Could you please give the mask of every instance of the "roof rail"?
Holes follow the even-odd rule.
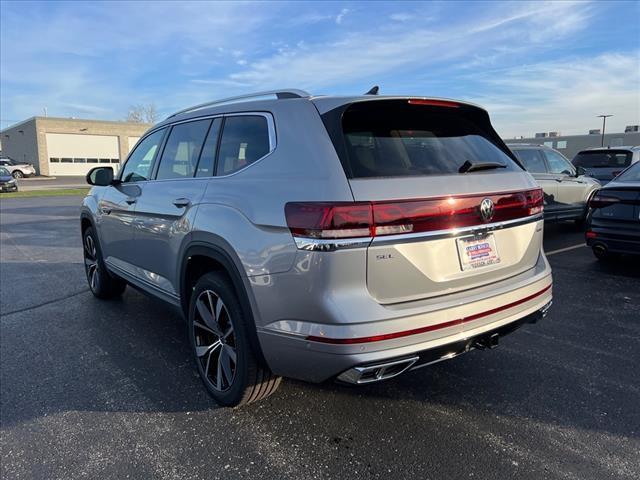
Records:
[[[203,108],[216,105],[235,102],[235,101],[260,97],[263,97],[275,95],[278,99],[297,98],[307,98],[311,96],[310,94],[302,90],[296,89],[279,89],[277,90],[266,91],[243,95],[226,98],[200,104],[181,110],[170,115],[166,118],[171,118],[180,114],[197,110]]]

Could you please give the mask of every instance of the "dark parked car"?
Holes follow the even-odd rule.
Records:
[[[640,147],[635,147],[595,148],[581,151],[572,159],[573,166],[582,168],[591,176],[599,180],[603,186],[619,174],[626,168],[640,160]]]
[[[15,179],[9,171],[4,167],[0,166],[0,191],[2,192],[17,191],[18,189],[17,183]]]
[[[587,219],[586,239],[587,245],[591,246],[595,255],[599,259],[605,259],[616,253],[640,255],[640,163],[636,162],[595,194],[589,203],[590,209]]]

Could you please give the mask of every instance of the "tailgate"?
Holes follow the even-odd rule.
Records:
[[[385,188],[399,194],[401,189],[410,200],[390,203],[411,212],[412,217],[405,223],[411,223],[417,232],[375,236],[368,249],[367,258],[367,286],[372,297],[383,304],[409,301],[437,296],[475,288],[511,277],[534,267],[541,251],[543,232],[543,221],[539,210],[530,211],[530,206],[518,207],[517,203],[526,201],[527,192],[534,191],[528,176],[520,174],[488,174],[484,173],[464,180],[424,179],[420,182],[409,182],[405,179],[392,180],[385,179]],[[378,207],[386,207],[390,202],[376,198],[377,184],[380,180],[352,181],[355,198],[374,198],[374,213]],[[493,217],[487,221],[482,218],[481,203],[490,199],[494,209]],[[506,184],[520,187],[508,192],[495,193]],[[416,200],[421,192],[437,193],[434,197]],[[442,195],[443,191],[452,190],[452,184],[459,195]],[[386,228],[376,222],[376,229]]]
[[[367,256],[367,283],[370,294],[380,303],[387,304],[427,298],[474,288],[502,280],[534,267],[539,257],[542,241],[542,191],[531,176],[518,164],[517,160],[492,128],[487,112],[478,107],[442,99],[398,98],[354,103],[324,114],[323,118],[345,170],[356,204],[371,204],[371,240]]]

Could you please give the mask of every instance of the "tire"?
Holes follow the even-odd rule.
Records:
[[[85,270],[89,287],[94,296],[101,299],[110,299],[120,296],[124,291],[126,287],[126,282],[121,279],[111,276],[105,266],[99,246],[94,233],[92,227],[87,227],[83,233],[83,247]]]
[[[234,407],[260,400],[274,393],[281,381],[281,377],[276,376],[264,365],[257,361],[256,356],[252,349],[249,334],[252,323],[243,311],[240,302],[231,282],[226,275],[218,272],[211,272],[202,276],[195,285],[189,304],[188,329],[193,355],[200,377],[209,393],[219,405]]]
[[[18,179],[23,178],[24,176],[23,172],[19,170],[14,170],[12,173],[13,178]]]
[[[611,260],[612,256],[610,252],[607,251],[607,249],[602,247],[598,245],[594,246],[592,249],[594,255],[598,260],[603,261],[607,261]]]

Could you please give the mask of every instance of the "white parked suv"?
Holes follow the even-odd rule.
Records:
[[[35,167],[31,164],[27,163],[23,163],[17,162],[8,157],[0,157],[0,165],[6,168],[11,174],[15,179],[32,176],[36,174]]]

